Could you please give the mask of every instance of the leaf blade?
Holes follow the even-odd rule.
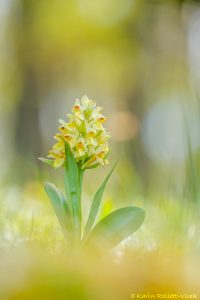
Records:
[[[49,165],[53,166],[54,165],[54,161],[53,160],[41,157],[38,157],[39,160]]]
[[[44,185],[45,190],[50,200],[55,212],[58,219],[63,230],[64,234],[66,234],[66,231],[70,231],[71,229],[71,217],[69,208],[64,196],[62,192],[54,185],[50,183],[46,182]]]
[[[93,198],[93,199],[89,215],[87,222],[85,227],[84,234],[83,238],[86,238],[91,230],[93,225],[95,221],[102,201],[103,193],[105,189],[107,183],[115,168],[118,162],[116,162],[113,167],[110,171],[101,185],[95,194]]]
[[[77,192],[78,180],[78,167],[74,157],[70,149],[69,145],[65,142],[66,160],[66,171],[69,176],[67,176],[68,184],[68,188],[70,193],[72,194]]]
[[[95,226],[87,240],[85,245],[92,245],[97,251],[102,252],[108,251],[114,247],[123,240],[129,236],[137,230],[141,226],[143,222],[145,217],[145,213],[143,209],[136,207],[124,207],[126,208],[121,208],[113,212],[104,218]]]

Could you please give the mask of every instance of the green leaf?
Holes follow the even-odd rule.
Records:
[[[98,251],[103,252],[108,251],[137,230],[141,226],[143,222],[145,217],[145,213],[143,209],[136,207],[126,207],[117,210],[113,212],[104,218],[95,226],[87,240],[85,245],[91,245]]]
[[[96,164],[90,165],[87,167],[85,168],[88,169],[93,169],[99,166],[101,164],[97,163]]]
[[[52,205],[54,209],[58,219],[60,223],[64,233],[65,234],[68,232],[66,231],[71,231],[71,217],[68,205],[62,192],[54,185],[50,183],[46,182],[44,186],[45,188],[45,190],[48,196],[51,201]]]
[[[94,223],[98,214],[99,209],[101,204],[103,193],[105,189],[105,187],[108,181],[116,166],[118,162],[117,161],[111,170],[106,177],[102,184],[99,188],[94,196],[88,219],[86,225],[84,233],[84,238],[86,238],[91,230]]]
[[[65,142],[66,160],[66,165],[67,181],[67,188],[71,194],[76,193],[77,193],[78,181],[78,166],[72,153],[68,144],[66,143]]]
[[[40,157],[38,159],[43,162],[52,166],[53,166],[54,162],[53,160]]]

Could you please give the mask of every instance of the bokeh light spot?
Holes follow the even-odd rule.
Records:
[[[200,145],[200,123],[198,113],[197,111],[188,105],[183,107],[177,102],[169,101],[165,101],[157,104],[151,108],[145,117],[142,128],[142,139],[144,146],[146,152],[151,159],[158,162],[170,163],[173,162],[183,162],[187,155],[188,147],[187,143],[188,137],[191,144],[192,152],[198,149]]]

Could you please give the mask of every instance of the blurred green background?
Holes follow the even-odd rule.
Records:
[[[45,156],[53,143],[53,136],[57,130],[58,120],[67,114],[75,99],[86,94],[104,108],[103,112],[107,118],[106,125],[112,135],[110,161],[111,165],[119,158],[118,166],[106,192],[102,216],[115,208],[126,204],[144,206],[147,213],[146,222],[139,232],[122,247],[138,251],[143,254],[159,250],[177,250],[199,258],[200,242],[199,236],[200,170],[199,166],[200,160],[200,2],[185,0],[66,0],[0,0],[0,155],[1,159],[0,176],[0,250],[4,252],[9,249],[22,248],[22,253],[31,244],[34,248],[38,243],[54,253],[62,248],[63,239],[62,234],[50,204],[43,190],[43,180],[52,181],[62,187],[63,170],[55,171],[38,161],[39,156]],[[88,172],[84,185],[84,201],[83,212],[87,215],[91,197],[109,167]]]
[[[112,133],[113,155],[120,158],[122,168],[127,169],[136,176],[134,183],[135,189],[140,193],[145,193],[154,188],[180,191],[185,180],[184,168],[188,155],[187,143],[190,139],[192,155],[196,155],[200,147],[199,124],[199,80],[200,14],[198,1],[145,1],[141,0],[93,1],[86,0],[68,1],[13,1],[0,0],[1,28],[0,32],[1,50],[0,54],[1,66],[0,80],[1,122],[1,154],[3,158],[0,174],[3,184],[23,184],[28,181],[37,179],[35,175],[47,169],[37,161],[37,157],[45,154],[53,142],[52,137],[56,131],[58,118],[68,112],[75,98],[86,94],[104,108],[108,120],[107,125]]]

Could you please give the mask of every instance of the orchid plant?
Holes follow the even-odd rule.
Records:
[[[73,106],[70,114],[67,114],[68,122],[60,119],[59,131],[54,137],[56,142],[46,158],[38,158],[43,162],[49,164],[55,168],[63,167],[65,171],[65,194],[51,183],[45,183],[45,189],[52,204],[64,233],[70,244],[79,247],[89,245],[93,245],[96,249],[100,249],[106,251],[111,249],[138,229],[144,221],[145,214],[143,209],[136,207],[129,207],[121,208],[109,214],[98,222],[97,221],[105,187],[117,164],[115,164],[98,189],[93,198],[88,218],[84,228],[82,223],[82,202],[81,197],[83,177],[86,170],[91,169],[108,164],[109,144],[109,134],[102,124],[107,120],[102,114],[102,108],[96,105],[95,101],[88,99],[88,96],[83,96],[81,101],[77,99]]]

